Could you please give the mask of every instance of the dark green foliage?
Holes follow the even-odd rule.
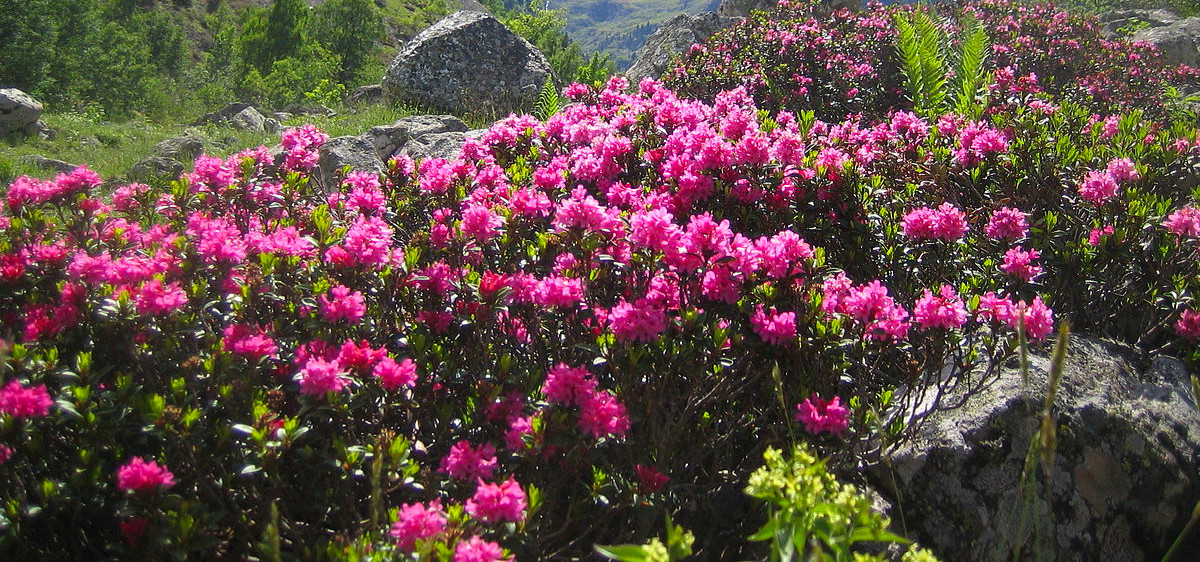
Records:
[[[259,12],[252,15],[247,21],[239,40],[239,46],[243,60],[262,74],[268,74],[274,62],[297,55],[300,51],[303,41],[303,27],[307,12],[303,0],[275,0],[269,12]]]
[[[341,59],[341,67],[337,74],[338,80],[343,83],[351,83],[368,62],[368,56],[376,40],[382,35],[383,27],[382,16],[372,0],[329,0],[316,8],[308,26],[310,38]]]
[[[567,19],[565,10],[548,10],[542,0],[531,0],[529,4],[522,9],[514,10],[496,10],[496,5],[492,8],[498,17],[510,30],[524,38],[544,54],[561,83],[579,82],[590,84],[595,80],[603,80],[616,71],[607,56],[602,57],[595,52],[590,59],[584,55],[579,45],[573,41],[565,32]]]

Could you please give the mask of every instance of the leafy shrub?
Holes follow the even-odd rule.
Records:
[[[782,4],[775,12],[754,14],[713,37],[707,44],[695,46],[665,78],[667,84],[686,96],[709,100],[718,92],[744,85],[762,107],[772,110],[814,110],[822,120],[839,120],[854,112],[878,119],[890,110],[910,108],[903,94],[893,16],[912,10],[932,10],[940,25],[956,37],[963,21],[980,21],[992,46],[988,61],[997,74],[991,86],[997,106],[1015,95],[1044,94],[1050,101],[1069,100],[1102,114],[1143,110],[1150,119],[1165,120],[1171,112],[1168,85],[1196,82],[1196,69],[1167,67],[1152,46],[1103,39],[1096,18],[1063,12],[1050,4],[1031,5],[1000,0],[987,0],[960,7],[945,2],[932,8],[874,4],[861,14],[842,10],[822,18],[817,3],[802,2]]]
[[[764,554],[744,540],[763,522],[731,501],[754,468],[745,464],[774,441],[801,439],[836,472],[875,462],[919,423],[909,407],[955,386],[977,389],[1017,346],[1017,330],[1037,344],[1066,316],[1077,330],[1197,357],[1200,146],[1195,130],[1154,124],[1139,113],[1098,117],[1076,103],[1017,98],[974,121],[950,113],[928,121],[907,112],[827,123],[810,113],[762,112],[745,88],[717,94],[712,103],[684,100],[654,81],[631,93],[619,77],[602,89],[573,85],[564,94],[574,101],[543,121],[520,115],[499,121],[452,160],[393,160],[383,175],[353,172],[332,186],[310,174],[325,135],[310,127],[287,130],[277,151],[255,148],[224,160],[202,156],[186,179],[162,189],[129,184],[102,198],[101,178],[83,168],[50,181],[19,178],[7,187],[0,223],[0,314],[6,325],[0,394],[0,494],[4,499],[0,552],[12,557],[277,557],[284,553],[304,558],[503,556],[536,559],[586,555],[594,544],[634,542],[656,533],[664,511],[694,533],[697,555],[727,558]]]

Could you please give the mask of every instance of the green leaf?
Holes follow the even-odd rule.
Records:
[[[641,562],[647,560],[647,554],[644,547],[640,545],[624,545],[608,546],[594,545],[595,551],[601,555],[614,560],[619,560],[625,562]]]

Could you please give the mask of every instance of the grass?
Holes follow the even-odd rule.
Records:
[[[43,115],[43,122],[57,134],[54,140],[31,138],[23,141],[11,140],[0,142],[0,185],[7,185],[13,178],[23,175],[46,179],[58,173],[21,160],[23,156],[38,155],[75,164],[86,164],[106,179],[124,176],[136,162],[150,155],[154,146],[164,140],[188,134],[195,134],[205,139],[207,154],[223,157],[235,152],[260,145],[272,145],[278,142],[279,134],[254,133],[216,125],[192,126],[160,124],[142,118],[120,123],[105,121],[97,117],[74,113]],[[312,123],[333,137],[362,134],[372,127],[389,123],[420,112],[410,107],[377,104],[353,110],[343,109],[334,117],[312,116],[298,116],[283,123],[286,127]],[[486,118],[466,118],[471,126],[485,126]]]

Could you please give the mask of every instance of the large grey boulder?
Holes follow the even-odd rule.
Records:
[[[156,181],[169,181],[178,179],[185,169],[184,164],[173,158],[161,156],[150,156],[135,163],[126,175],[127,179],[134,182],[148,183]]]
[[[318,172],[322,185],[329,189],[336,187],[339,172],[348,165],[352,171],[366,171],[376,173],[380,173],[386,170],[383,160],[377,154],[374,146],[367,140],[361,137],[349,136],[328,139],[319,149]]]
[[[552,71],[545,57],[524,39],[514,34],[491,15],[479,12],[460,11],[449,16],[420,33],[399,52],[384,75],[381,84],[386,99],[459,114],[480,113],[499,116],[533,108],[539,93]]]
[[[636,55],[634,62],[625,74],[632,84],[636,84],[645,78],[659,78],[667,70],[673,59],[690,49],[693,44],[703,42],[717,32],[731,25],[737,18],[724,17],[714,12],[703,12],[695,15],[681,14],[663,23],[648,39]]]
[[[381,160],[386,161],[396,154],[408,143],[427,135],[450,133],[465,133],[469,128],[464,122],[456,117],[448,115],[419,115],[402,118],[391,124],[371,128],[364,136],[375,148]]]
[[[78,165],[36,154],[20,156],[17,161],[30,164],[39,168],[60,173],[70,173],[80,166]]]
[[[205,144],[204,139],[197,135],[189,134],[172,138],[159,142],[152,150],[152,155],[172,159],[181,162],[190,162],[195,160],[197,156],[203,152]]]
[[[347,105],[354,107],[359,107],[381,103],[384,99],[382,86],[378,84],[372,84],[359,87],[349,94],[346,101]]]
[[[1027,556],[1039,551],[1043,560],[1124,561],[1158,560],[1187,523],[1200,494],[1200,418],[1183,363],[1164,357],[1141,365],[1132,350],[1090,338],[1073,336],[1062,381],[1053,410],[1057,427],[1057,445],[1049,480],[1034,490],[1024,535],[1017,535],[1026,496],[1020,483],[1030,441],[1040,424],[1040,412],[1047,387],[1048,357],[1035,354],[1031,359],[1030,386],[1026,389],[1016,368],[1004,369],[995,383],[957,409],[933,413],[912,439],[891,456],[892,473],[881,469],[875,478],[884,490],[894,482],[897,488],[886,492],[900,511],[891,513],[895,523],[901,513],[910,536],[946,560],[1009,560],[1019,544]],[[1194,533],[1184,552],[1200,552],[1200,536]]]
[[[1110,40],[1126,37],[1139,28],[1143,29],[1160,27],[1172,24],[1180,20],[1179,16],[1173,12],[1163,9],[1128,9],[1124,10],[1117,10],[1100,15],[1103,36]]]
[[[1129,37],[1133,40],[1147,41],[1158,47],[1163,54],[1165,61],[1170,64],[1185,64],[1191,66],[1200,66],[1200,17],[1190,17],[1166,25],[1139,30]]]
[[[223,125],[246,131],[261,133],[273,133],[280,130],[280,124],[275,120],[264,116],[259,110],[249,103],[234,102],[214,112],[207,114],[193,124],[200,125],[211,123]]]
[[[21,90],[12,88],[2,88],[0,92],[0,136],[37,134],[39,127],[39,120],[44,110],[42,104]]]

